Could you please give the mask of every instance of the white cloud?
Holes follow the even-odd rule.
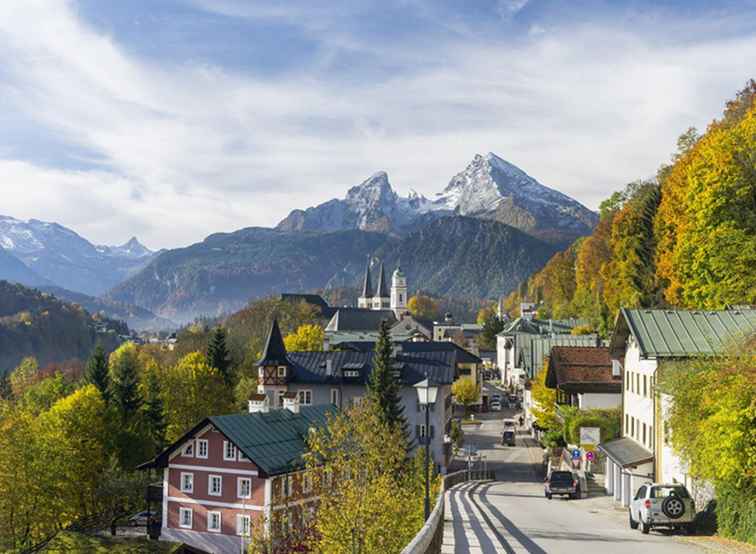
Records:
[[[6,63],[0,78],[14,93],[0,93],[0,99],[38,123],[41,132],[55,133],[70,143],[103,155],[102,169],[75,173],[11,160],[0,162],[4,214],[61,221],[97,242],[121,242],[134,233],[154,247],[188,244],[216,231],[227,231],[250,225],[273,225],[294,207],[304,207],[337,196],[378,169],[385,169],[400,192],[413,188],[432,196],[478,152],[495,151],[544,182],[595,208],[610,190],[638,177],[652,174],[673,148],[676,136],[689,125],[705,126],[756,68],[756,35],[698,41],[694,46],[669,37],[655,42],[653,35],[606,24],[549,28],[549,34],[532,33],[522,41],[449,40],[424,47],[365,43],[356,35],[343,34],[334,48],[373,49],[403,69],[390,77],[353,82],[318,69],[266,79],[205,64],[161,65],[129,55],[115,40],[83,23],[69,3],[28,0],[22,4],[0,3],[0,55]],[[307,30],[316,37],[320,23]]]

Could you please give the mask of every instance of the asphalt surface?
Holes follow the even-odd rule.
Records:
[[[544,497],[542,477],[540,473],[541,449],[523,432],[519,433],[515,447],[501,447],[502,418],[516,415],[511,409],[479,416],[484,421],[480,427],[465,426],[465,444],[475,446],[486,459],[488,467],[496,472],[496,481],[464,483],[447,492],[443,553],[578,553],[582,554],[603,553],[619,554],[656,553],[671,554],[702,553],[710,550],[690,538],[654,530],[648,536],[629,528],[626,510],[617,510],[609,497],[603,496],[574,500],[556,498],[549,500]]]

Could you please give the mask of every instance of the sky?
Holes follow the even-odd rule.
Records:
[[[691,125],[703,129],[756,71],[756,0],[711,2],[700,1],[394,0],[375,1],[133,0],[2,0],[0,12],[0,214],[62,223],[97,244],[118,244],[135,235],[152,249],[188,245],[212,234],[252,226],[272,226],[293,210],[345,195],[347,188],[384,169],[399,194],[415,190],[431,198],[478,153],[494,152],[544,183],[573,197],[593,209],[614,190],[635,179],[652,176],[675,149],[676,137]]]

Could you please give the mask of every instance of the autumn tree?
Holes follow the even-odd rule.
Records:
[[[452,386],[452,394],[456,403],[464,406],[466,414],[470,407],[478,403],[480,398],[480,388],[471,377],[461,377],[454,382]]]
[[[196,352],[185,356],[174,366],[165,369],[163,374],[162,393],[167,426],[165,439],[169,442],[175,440],[194,425],[207,416],[228,413],[233,409],[230,394],[218,370],[209,366],[203,354]]]
[[[429,296],[418,293],[409,298],[407,305],[407,308],[412,315],[420,318],[431,319],[438,317],[438,304]]]
[[[539,427],[546,429],[559,429],[561,425],[556,417],[556,390],[547,387],[545,381],[548,370],[548,359],[546,359],[543,367],[533,380],[532,383],[531,393],[533,401],[533,407],[532,412]]]
[[[139,367],[137,346],[133,343],[129,342],[124,344],[110,355],[110,366],[111,396],[122,425],[127,426],[133,422],[143,401],[139,389]]]
[[[308,440],[307,469],[314,477],[314,483],[320,499],[315,522],[316,537],[312,550],[337,554],[351,554],[355,548],[362,552],[374,553],[399,552],[408,544],[423,525],[423,494],[422,451],[418,452],[413,462],[407,464],[401,429],[386,422],[379,406],[368,400],[342,414],[330,415],[326,427],[311,434]],[[438,489],[438,480],[434,478],[433,493],[434,499]]]
[[[287,351],[321,351],[323,348],[323,343],[325,336],[324,329],[320,325],[314,324],[303,324],[298,327],[295,332],[288,335],[284,338],[284,343]]]

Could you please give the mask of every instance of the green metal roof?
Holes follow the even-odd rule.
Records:
[[[662,357],[675,358],[719,354],[729,345],[756,333],[756,310],[748,308],[711,311],[667,309],[629,309],[623,308],[620,313],[611,343],[611,350],[615,353],[622,350],[628,334],[632,333],[639,345],[643,357],[657,358]]]
[[[307,449],[306,439],[310,429],[323,427],[327,422],[327,413],[337,411],[334,405],[318,405],[316,406],[301,406],[298,414],[286,409],[278,409],[265,412],[236,414],[209,417],[210,422],[241,450],[250,459],[267,474],[272,475],[283,473],[302,467],[304,463],[302,457]]]
[[[210,424],[216,428],[267,475],[277,475],[304,467],[303,455],[307,449],[306,439],[311,428],[323,428],[327,423],[327,413],[337,413],[337,407],[330,405],[300,406],[298,414],[284,408],[271,410],[267,412],[243,413],[208,417],[204,419],[151,460],[140,465],[137,469],[163,468],[168,465],[171,453],[193,437]]]

